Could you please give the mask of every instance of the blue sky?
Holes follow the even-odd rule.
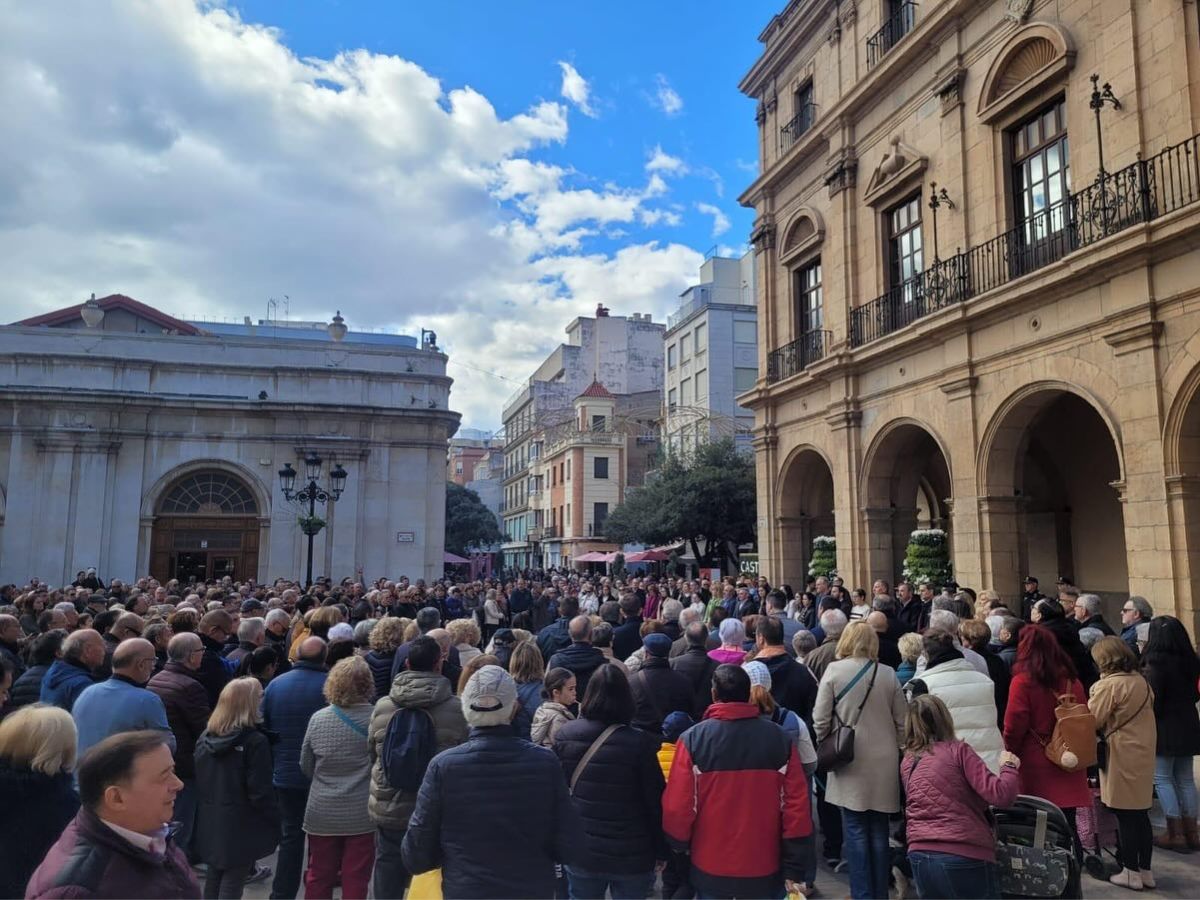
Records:
[[[761,49],[756,36],[783,1],[557,4],[532,2],[433,4],[336,0],[37,0],[0,0],[0,102],[11,139],[0,143],[0,271],[5,272],[7,322],[118,291],[179,317],[240,320],[264,315],[268,298],[288,295],[291,318],[327,321],[339,309],[353,329],[437,330],[455,382],[451,402],[471,427],[498,428],[503,402],[563,338],[565,325],[604,302],[616,314],[643,312],[665,320],[711,248],[735,254],[745,247],[752,216],[735,199],[754,176],[757,135],[753,104],[736,86]]]

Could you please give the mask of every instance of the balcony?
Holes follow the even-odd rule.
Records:
[[[563,535],[563,529],[559,526],[552,526],[545,526],[540,529],[540,539],[544,541],[555,540],[561,539]]]
[[[878,31],[868,39],[866,43],[868,68],[872,68],[907,34],[914,28],[915,24],[917,3],[907,0],[897,6]]]
[[[804,333],[800,338],[769,353],[767,360],[767,383],[775,383],[797,374],[826,355],[831,341],[831,331],[817,330]]]
[[[800,137],[810,130],[816,118],[816,105],[808,101],[800,107],[795,116],[780,129],[780,137],[781,153],[787,153]]]
[[[849,344],[856,348],[896,331],[929,314],[980,295],[1057,262],[1083,248],[1139,224],[1146,223],[1200,200],[1200,134],[1114,173],[1104,173],[1091,184],[991,240],[934,263],[930,268],[851,312]]]

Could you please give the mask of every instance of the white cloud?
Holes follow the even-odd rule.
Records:
[[[669,116],[675,116],[682,111],[684,104],[683,100],[670,84],[665,75],[658,73],[655,79],[655,93],[652,99],[656,106]]]
[[[573,104],[588,117],[596,118],[597,114],[590,102],[590,84],[570,63],[559,60],[558,64],[562,70],[561,96]]]
[[[7,131],[21,139],[0,142],[0,268],[7,284],[0,319],[9,321],[77,302],[90,293],[123,292],[175,315],[240,318],[265,314],[267,297],[290,294],[292,318],[323,319],[339,308],[354,328],[436,329],[451,357],[452,403],[468,424],[495,427],[503,401],[561,339],[563,325],[603,301],[616,313],[642,311],[664,316],[695,274],[702,257],[687,246],[649,241],[635,232],[649,224],[671,224],[675,211],[657,212],[646,203],[667,190],[657,170],[648,172],[646,185],[597,185],[581,172],[535,159],[540,148],[568,141],[566,104],[542,101],[505,118],[475,89],[444,85],[410,60],[354,49],[330,59],[300,59],[273,29],[245,22],[221,2],[119,0],[0,2],[0,100]],[[630,245],[608,255],[588,247],[594,234],[634,231]]]
[[[714,205],[698,201],[695,205],[697,210],[702,213],[713,217],[712,237],[716,238],[728,231],[731,226],[730,220],[721,209]]]
[[[687,173],[687,167],[683,160],[666,153],[660,145],[656,145],[644,167],[647,172],[661,172],[674,175],[681,175]]]

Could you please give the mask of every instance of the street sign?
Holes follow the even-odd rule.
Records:
[[[415,542],[415,532],[406,532],[402,531],[397,533],[397,543],[411,543]]]

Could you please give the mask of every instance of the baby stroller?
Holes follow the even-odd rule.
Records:
[[[994,810],[997,839],[997,864],[1002,895],[1006,897],[1039,898],[1081,898],[1080,863],[1075,851],[1075,836],[1066,815],[1055,805],[1038,797],[1020,795],[1011,808]]]
[[[1089,875],[1098,880],[1107,881],[1110,876],[1120,871],[1121,867],[1117,861],[1114,849],[1117,845],[1118,834],[1116,817],[1101,803],[1098,779],[1089,778],[1089,789],[1092,799],[1090,807],[1079,808],[1077,812],[1077,829],[1084,855],[1083,866]]]

